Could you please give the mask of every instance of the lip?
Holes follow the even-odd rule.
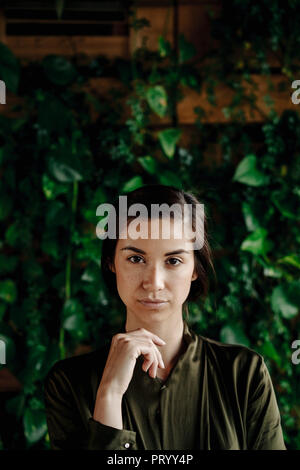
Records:
[[[154,301],[153,301],[146,299],[142,299],[138,301],[143,305],[150,308],[157,308],[162,306],[166,304],[168,302],[163,300],[158,299]]]

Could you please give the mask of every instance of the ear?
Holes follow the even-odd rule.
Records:
[[[196,270],[194,270],[191,280],[192,281],[193,281],[198,278],[198,274],[197,274]]]

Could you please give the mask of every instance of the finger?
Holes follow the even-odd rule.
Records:
[[[164,340],[150,331],[145,329],[143,329],[146,335],[147,335],[148,337],[149,335],[152,340],[152,341],[161,345],[165,345],[167,343]]]
[[[149,373],[149,377],[150,376],[154,378],[156,375],[155,364],[157,370],[157,357],[155,352],[152,347],[149,352],[143,355],[146,356],[146,359],[142,367],[144,371]]]
[[[147,372],[152,362],[150,359],[146,359],[148,360],[145,360],[142,366],[142,369],[146,372]]]
[[[166,343],[165,341],[156,335],[152,335],[153,337],[152,339],[154,343],[160,344],[161,345],[165,345]]]
[[[160,352],[156,346],[154,344],[154,347],[157,359],[159,369],[160,368],[165,368],[165,365],[163,361],[162,356]]]
[[[149,375],[153,378],[155,378],[157,373],[157,362],[155,359],[151,365],[149,369]]]
[[[145,359],[143,363],[142,368],[146,373],[153,362],[154,360],[154,352],[152,351],[147,352],[149,353],[144,353],[143,355]]]
[[[146,359],[143,364],[142,367],[146,373],[149,368],[149,375],[153,377],[153,378],[156,377],[157,369],[160,363],[162,369],[163,367],[164,369],[164,365],[159,351],[156,346],[152,343],[152,346],[147,344],[143,344],[141,348],[141,353]]]

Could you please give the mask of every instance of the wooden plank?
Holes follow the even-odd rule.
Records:
[[[157,50],[158,46],[158,40],[159,36],[163,35],[165,39],[169,41],[173,44],[173,32],[174,10],[172,5],[144,6],[137,5],[136,15],[137,19],[147,18],[150,22],[150,27],[145,27],[136,33],[131,27],[130,30],[130,50],[132,54],[135,49],[141,47],[143,43],[143,38],[147,36],[147,47],[151,50]]]
[[[4,43],[5,45],[6,41],[6,21],[3,9],[0,9],[0,42]]]
[[[99,36],[95,37],[91,36],[7,36],[7,46],[12,50],[15,55],[21,59],[39,60],[49,54],[57,54],[71,57],[77,54],[85,54],[91,57],[99,55],[104,55],[109,59],[113,59],[117,57],[129,58],[129,41],[127,36]]]
[[[257,87],[255,93],[258,98],[256,104],[257,109],[251,114],[251,107],[249,103],[242,103],[239,108],[244,111],[247,122],[261,122],[265,121],[269,112],[269,108],[264,100],[264,95],[270,95],[274,102],[274,110],[280,114],[284,110],[289,109],[296,110],[296,106],[291,102],[291,83],[285,76],[277,74],[270,77],[275,89],[271,92],[268,91],[268,85],[266,77],[261,75],[250,75]],[[201,93],[191,90],[184,90],[185,97],[178,105],[177,109],[180,124],[191,124],[195,121],[196,115],[193,109],[198,106],[204,109],[206,113],[206,117],[203,122],[210,123],[226,123],[231,121],[225,117],[222,109],[229,106],[235,93],[225,85],[220,85],[216,87],[215,93],[217,106],[215,107],[208,102],[206,96],[206,91],[202,89]],[[243,85],[248,96],[250,95],[252,88],[250,84],[244,81]],[[285,92],[280,92],[278,89],[279,84],[283,82],[286,84],[287,88]]]
[[[181,2],[178,6],[178,33],[183,34],[186,40],[194,45],[197,53],[196,58],[198,59],[208,53],[213,48],[218,47],[218,41],[211,36],[211,27],[209,13],[210,10],[217,18],[221,12],[221,5],[219,2],[205,1],[191,3],[189,2]]]
[[[211,32],[211,21],[209,12],[212,12],[215,19],[219,17],[222,11],[222,5],[221,1],[205,0],[184,0],[178,1],[178,21],[179,33],[183,33],[186,40],[193,43],[197,52],[197,59],[208,53],[212,49],[218,47],[219,41],[212,37]],[[237,43],[235,46],[235,55],[238,63],[243,58],[247,57],[249,59],[253,58],[255,64],[257,64],[257,59],[256,54],[252,49],[250,43]],[[271,67],[281,67],[283,62],[278,52],[270,50],[267,54],[267,61]]]

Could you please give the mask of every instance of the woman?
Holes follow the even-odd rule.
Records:
[[[146,208],[148,214],[138,218],[136,214],[126,218],[117,213],[116,237],[107,237],[103,242],[101,265],[103,277],[114,294],[118,294],[126,307],[126,319],[124,327],[112,339],[109,345],[90,353],[58,361],[49,372],[45,382],[45,400],[49,435],[52,449],[78,448],[111,450],[124,449],[175,450],[186,449],[280,449],[285,450],[276,398],[269,373],[262,356],[245,346],[222,343],[194,333],[183,318],[183,310],[187,313],[187,302],[207,296],[209,272],[214,271],[207,233],[206,218],[198,215],[199,202],[193,195],[169,186],[151,185],[135,190],[127,195],[127,208],[139,204]],[[151,210],[155,204],[164,204],[167,209],[173,206],[181,209],[176,212],[166,211],[153,217]],[[193,209],[190,218],[184,219],[179,216],[187,205]],[[164,221],[169,224],[170,232],[166,235]],[[195,238],[203,242],[200,247],[194,242]],[[156,222],[157,233],[151,231]]]

